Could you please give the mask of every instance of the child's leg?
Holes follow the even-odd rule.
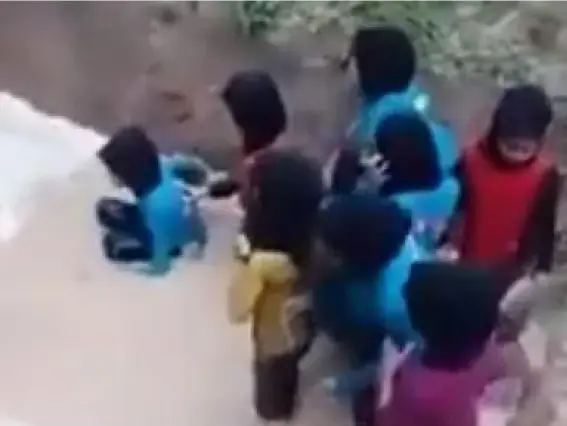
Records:
[[[135,233],[140,227],[142,223],[141,215],[137,206],[118,199],[107,197],[103,197],[96,203],[96,213],[99,224],[113,232],[129,234]]]
[[[254,361],[255,401],[255,405],[258,416],[264,420],[269,421],[283,421],[290,420],[294,414],[299,378],[298,357],[294,354],[276,356]]]
[[[191,240],[199,246],[200,250],[204,250],[208,242],[208,231],[206,223],[201,214],[199,207],[196,203],[192,203],[191,208],[189,215],[190,228],[192,233]]]
[[[135,236],[110,232],[103,237],[103,250],[107,259],[116,262],[124,263],[148,261],[152,258],[152,254],[150,240],[142,234]],[[181,255],[181,249],[175,249],[169,254],[173,257],[177,257]]]

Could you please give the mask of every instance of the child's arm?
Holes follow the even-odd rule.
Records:
[[[533,204],[533,209],[525,234],[520,242],[518,253],[519,262],[523,265],[528,264],[535,260],[535,273],[549,273],[553,264],[553,258],[555,246],[555,239],[557,212],[557,208],[559,200],[560,184],[560,176],[558,170],[554,167],[544,179],[540,187],[539,193]]]
[[[247,321],[255,305],[263,290],[263,266],[256,256],[252,256],[246,265],[241,263],[237,265],[237,271],[235,276],[229,289],[228,298],[228,308],[229,318],[232,323],[241,323]]]
[[[466,212],[469,192],[463,163],[462,160],[458,162],[453,171],[453,175],[457,181],[459,186],[459,198],[453,215],[448,222],[446,229],[440,237],[438,245],[442,247],[452,242],[451,240],[454,235],[459,233],[463,215]]]
[[[171,259],[169,251],[170,247],[169,241],[166,235],[161,231],[161,224],[159,220],[153,217],[150,217],[147,224],[150,235],[151,243],[151,250],[152,256],[145,271],[148,275],[155,276],[165,275],[170,269],[171,263]]]

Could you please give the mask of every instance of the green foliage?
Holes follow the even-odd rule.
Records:
[[[355,1],[286,2],[270,1],[240,1],[233,3],[236,10],[237,21],[245,33],[255,37],[264,37],[281,43],[290,40],[299,32],[315,34],[328,31],[338,31],[347,38],[357,27],[374,24],[391,24],[403,28],[413,40],[418,50],[423,68],[448,77],[488,77],[500,83],[504,83],[538,79],[537,72],[542,60],[533,50],[530,43],[504,28],[507,20],[512,20],[518,2],[496,2],[486,1],[457,3],[430,1],[405,2]]]

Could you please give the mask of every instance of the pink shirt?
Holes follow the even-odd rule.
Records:
[[[379,414],[379,426],[477,426],[477,403],[487,385],[504,375],[504,363],[498,348],[495,344],[490,344],[481,358],[472,366],[466,370],[456,372],[432,369],[423,365],[415,355],[411,355],[405,360],[396,373],[393,378],[391,399]]]

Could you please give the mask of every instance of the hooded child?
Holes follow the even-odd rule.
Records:
[[[534,277],[538,283],[543,281],[552,268],[555,238],[555,231],[560,182],[559,171],[553,159],[544,150],[544,144],[552,119],[552,111],[550,100],[541,88],[531,85],[521,85],[506,90],[500,100],[493,115],[491,124],[486,135],[465,150],[458,168],[462,191],[453,240],[461,259],[495,267],[506,276],[501,293],[505,294],[513,283],[527,282],[522,277]]]
[[[396,203],[377,197],[373,194],[354,194],[333,198],[322,212],[320,228],[322,240],[335,264],[336,272],[330,280],[321,283],[315,288],[312,300],[316,325],[344,347],[351,360],[351,372],[332,378],[332,392],[353,395],[353,418],[357,425],[373,424],[374,405],[376,390],[374,379],[377,374],[377,364],[380,360],[383,340],[387,334],[402,345],[407,341],[418,338],[410,325],[402,294],[412,264],[422,255],[411,233],[411,218]]]
[[[207,243],[207,231],[196,203],[186,200],[187,195],[176,180],[173,161],[159,155],[155,145],[142,129],[135,127],[126,127],[117,131],[99,153],[99,157],[108,170],[115,182],[131,191],[136,199],[135,204],[112,198],[104,197],[97,203],[96,210],[98,221],[105,230],[103,246],[106,257],[111,261],[123,263],[138,262],[148,262],[147,273],[151,275],[163,275],[170,270],[172,258],[179,256],[187,245],[194,243],[201,252]]]
[[[514,362],[514,347],[505,348],[496,344],[494,338],[499,312],[498,275],[488,270],[462,264],[451,264],[444,262],[421,262],[415,264],[405,291],[411,321],[422,337],[421,345],[412,349],[400,363],[392,378],[391,394],[377,415],[379,425],[398,426],[413,426],[418,424],[425,426],[479,426],[479,402],[488,386],[500,378],[512,375],[521,380],[522,394],[517,406],[522,409],[539,396],[541,389],[537,374],[531,371],[526,364]]]
[[[417,67],[416,53],[413,44],[405,32],[399,28],[387,26],[360,28],[353,36],[350,53],[355,65],[361,100],[360,110],[350,133],[361,150],[375,152],[374,137],[378,128],[386,117],[395,112],[413,111],[423,115],[431,129],[435,143],[440,166],[443,172],[451,173],[458,157],[458,146],[455,136],[450,128],[428,116],[428,108],[423,107],[428,103],[429,96],[422,91],[415,82]]]
[[[420,115],[411,111],[394,113],[384,119],[375,136],[376,147],[380,150],[380,160],[374,164],[366,162],[352,150],[346,153],[339,159],[331,186],[332,194],[347,194],[357,190],[364,190],[394,200],[411,214],[414,234],[422,247],[429,255],[434,255],[439,241],[455,212],[459,198],[459,182],[452,174],[443,174],[439,166],[439,161],[430,128]],[[360,184],[364,178],[364,185]]]
[[[308,342],[310,329],[304,315],[309,305],[307,295],[298,293],[297,288],[301,283],[303,273],[308,267],[310,261],[319,208],[323,195],[321,172],[315,164],[296,153],[279,151],[266,153],[257,159],[250,177],[250,197],[244,220],[244,233],[248,242],[247,253],[241,252],[236,274],[229,292],[229,308],[230,318],[233,323],[242,323],[251,320],[254,358],[254,393],[256,413],[264,421],[289,421],[293,418],[298,384],[298,364]]]
[[[455,212],[459,198],[459,183],[454,176],[441,173],[432,134],[426,122],[416,113],[410,112],[401,114],[393,114],[385,119],[376,132],[375,139],[383,160],[387,165],[384,182],[379,187],[379,194],[395,201],[410,212],[413,223],[413,231],[416,239],[427,253],[434,256],[441,236],[446,229]]]
[[[221,97],[229,112],[241,138],[240,144],[241,152],[241,163],[235,175],[212,185],[210,189],[211,196],[217,198],[229,197],[238,192],[244,206],[246,203],[249,171],[258,156],[272,148],[287,128],[287,113],[280,93],[276,83],[267,72],[255,70],[236,72],[229,80],[221,93]]]

